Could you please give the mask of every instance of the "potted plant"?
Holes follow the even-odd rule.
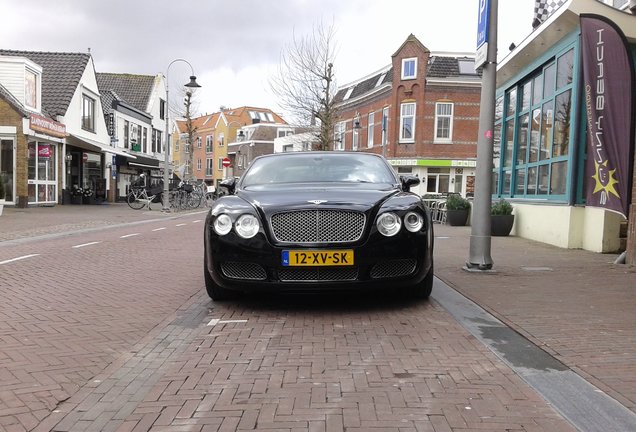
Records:
[[[84,189],[80,187],[77,185],[72,185],[74,186],[70,189],[71,203],[72,204],[82,204],[83,202]]]
[[[4,179],[2,174],[0,174],[0,215],[2,215],[5,202],[5,192]]]
[[[501,199],[494,203],[491,208],[491,236],[508,236],[512,229],[514,222],[513,207],[506,199]]]
[[[450,194],[446,201],[446,219],[448,224],[452,226],[465,226],[467,221],[471,206],[469,201],[458,194]]]

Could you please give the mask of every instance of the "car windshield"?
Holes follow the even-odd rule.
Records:
[[[246,173],[242,182],[243,187],[266,184],[289,183],[339,182],[344,183],[380,183],[391,184],[396,183],[396,178],[391,169],[384,160],[374,155],[358,154],[316,154],[308,153],[267,157],[255,160]]]

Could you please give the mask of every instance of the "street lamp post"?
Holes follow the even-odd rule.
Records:
[[[184,85],[185,87],[192,88],[197,88],[201,87],[196,81],[196,76],[194,76],[194,71],[192,65],[187,61],[183,59],[175,59],[168,65],[166,73],[166,99],[165,122],[165,136],[164,163],[164,180],[163,203],[163,207],[162,211],[166,212],[170,212],[169,197],[169,179],[170,181],[169,170],[170,159],[169,156],[170,142],[169,121],[169,70],[172,65],[177,62],[183,62],[189,65],[191,70],[190,82]]]

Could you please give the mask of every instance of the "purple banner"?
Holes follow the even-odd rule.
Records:
[[[631,192],[634,133],[634,70],[632,58],[622,31],[606,18],[595,15],[581,15],[581,51],[583,63],[583,74],[587,120],[588,143],[585,181],[586,205],[605,208],[619,213],[627,217],[631,196]]]

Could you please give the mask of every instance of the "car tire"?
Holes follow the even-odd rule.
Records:
[[[432,291],[434,276],[434,270],[432,264],[428,273],[424,279],[419,283],[411,287],[409,293],[413,298],[422,299],[428,299]]]
[[[209,297],[214,301],[221,301],[228,300],[232,299],[236,297],[236,293],[233,291],[225,289],[219,286],[214,281],[210,275],[204,260],[204,278],[206,290]]]

